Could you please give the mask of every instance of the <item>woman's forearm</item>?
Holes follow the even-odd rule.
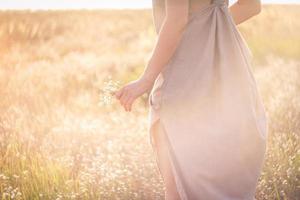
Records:
[[[162,70],[174,53],[180,40],[181,40],[183,31],[186,24],[186,21],[182,19],[172,18],[170,19],[166,18],[163,22],[162,26],[157,38],[156,43],[146,67],[142,75],[142,79],[144,79],[147,81],[154,83],[155,80],[158,75]]]
[[[238,1],[233,4],[233,5],[229,7],[229,9],[234,20],[236,25],[237,25],[260,13],[261,9],[261,5],[260,0],[253,1],[245,0],[238,0]]]

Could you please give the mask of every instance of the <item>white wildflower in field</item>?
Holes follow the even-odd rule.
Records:
[[[104,81],[104,85],[103,86],[100,90],[100,100],[99,105],[102,106],[112,105],[113,103],[114,96],[114,92],[117,91],[120,86],[120,82],[118,81],[114,81],[110,75],[108,78],[108,80]]]

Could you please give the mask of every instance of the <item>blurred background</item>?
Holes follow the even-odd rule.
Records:
[[[148,94],[146,93],[134,103],[132,112],[126,112],[109,93],[121,85],[137,78],[141,75],[154,44],[156,36],[152,17],[151,0],[113,0],[109,1],[95,0],[84,1],[56,0],[39,1],[35,0],[1,0],[0,6],[0,200],[17,199],[92,199],[118,200],[141,199],[163,199],[164,195],[162,182],[150,144],[148,132]],[[262,12],[238,27],[254,55],[252,69],[265,105],[269,119],[269,133],[266,159],[256,194],[257,200],[298,200],[300,196],[300,146],[299,142],[300,126],[300,1],[291,1],[269,0],[263,2]]]

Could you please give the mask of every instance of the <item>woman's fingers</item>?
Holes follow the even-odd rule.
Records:
[[[119,100],[121,105],[123,106],[126,111],[131,111],[132,105],[135,99],[137,98],[135,94],[133,93],[137,91],[133,90],[137,88],[125,86],[123,87],[117,91],[116,91],[113,93],[115,97]]]
[[[115,95],[117,99],[121,99],[120,98],[122,95],[124,91],[124,88],[121,88],[121,89],[115,92],[114,91],[114,95]]]
[[[127,112],[126,107],[126,102],[129,100],[130,96],[128,92],[123,92],[122,96],[120,98],[120,102],[121,104],[125,109]]]
[[[130,97],[131,96],[127,93],[122,102],[123,108],[124,106],[125,111],[128,111],[127,104],[128,100],[129,102]]]
[[[131,111],[132,104],[134,100],[134,99],[135,98],[132,97],[128,98],[128,99],[125,104],[125,106],[127,111]]]
[[[133,102],[135,98],[134,97],[129,91],[125,91],[124,93],[123,91],[123,95],[120,98],[120,102],[123,107],[124,107],[125,111],[131,111],[131,107]]]
[[[118,100],[119,100],[121,105],[123,106],[126,111],[127,111],[128,107],[128,105],[126,105],[128,101],[128,100],[130,97],[128,90],[124,89],[126,88],[124,87],[122,88],[114,93],[114,94]]]

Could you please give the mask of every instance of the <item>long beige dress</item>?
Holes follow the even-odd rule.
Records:
[[[245,41],[236,26],[224,0],[212,0],[212,2],[189,15],[189,21],[185,29],[181,40],[174,54],[157,78],[149,96],[149,124],[150,142],[153,148],[157,150],[153,140],[153,133],[152,126],[158,119],[163,124],[166,131],[166,139],[165,143],[168,147],[170,159],[177,189],[182,200],[254,200],[256,188],[263,164],[266,148],[266,142],[268,130],[266,112],[251,69],[252,54]],[[159,11],[165,11],[160,7],[163,0],[153,0],[154,19]],[[159,32],[160,26],[156,25],[156,31]]]

